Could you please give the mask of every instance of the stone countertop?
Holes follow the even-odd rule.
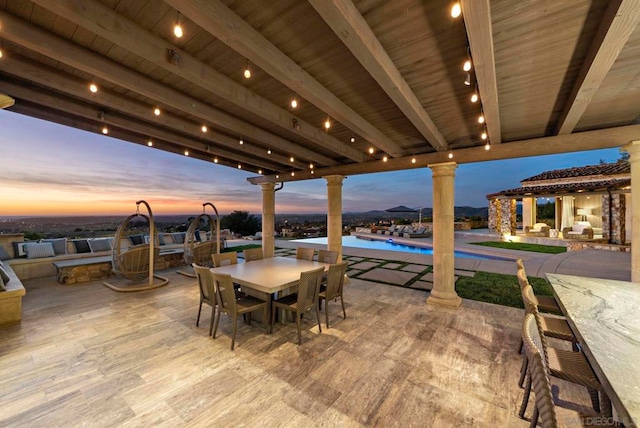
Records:
[[[608,394],[622,422],[628,427],[636,427],[640,425],[640,310],[640,283],[554,274],[547,274],[559,303],[567,317],[568,321],[583,347],[584,352]]]

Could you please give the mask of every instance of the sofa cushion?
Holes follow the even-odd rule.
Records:
[[[173,236],[176,244],[184,244],[185,236],[186,236],[186,232],[175,232],[177,233],[173,233]]]
[[[55,257],[55,252],[53,246],[50,242],[42,243],[35,243],[29,242],[24,245],[24,248],[27,254],[27,258],[30,259],[50,257]]]
[[[575,233],[580,234],[582,233],[584,229],[590,228],[590,225],[578,224],[574,224],[572,227],[572,232],[577,232]]]
[[[44,243],[49,242],[53,245],[54,251],[56,255],[62,255],[67,254],[67,238],[57,238],[55,239],[44,239],[39,242]]]
[[[80,239],[78,240],[74,240],[72,241],[74,245],[77,254],[78,253],[88,253],[92,252],[87,239]]]
[[[533,230],[540,231],[543,227],[547,227],[549,226],[545,223],[537,223],[532,227]]]

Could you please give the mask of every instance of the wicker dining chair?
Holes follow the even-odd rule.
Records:
[[[536,296],[537,304],[540,311],[542,312],[551,313],[559,315],[563,315],[562,311],[554,297],[550,296]],[[516,262],[518,269],[517,276],[521,289],[522,290],[529,283],[525,268],[522,259],[518,259]]]
[[[229,252],[217,254],[212,254],[211,256],[214,267],[220,267],[229,265],[233,265],[238,263],[237,252],[233,251],[234,252]]]
[[[535,396],[535,408],[531,420],[531,427],[535,427],[540,418],[542,428],[556,428],[558,424],[555,411],[549,375],[543,356],[542,341],[537,328],[534,315],[529,313],[525,317],[522,334],[524,342],[524,349],[529,361],[530,380],[528,381],[533,389]]]
[[[321,328],[318,307],[318,295],[324,267],[323,267],[301,273],[298,288],[298,292],[283,297],[272,302],[271,325],[273,329],[276,311],[279,308],[289,311],[295,316],[298,334],[298,344],[302,345],[301,332],[301,319],[303,314],[315,309],[319,330],[321,333]]]
[[[589,393],[594,410],[606,417],[610,417],[612,413],[612,408],[610,400],[596,376],[583,353],[553,348],[548,346],[542,327],[537,306],[531,298],[533,293],[530,286],[524,291],[527,297],[528,313],[534,316],[541,344],[542,354],[550,375],[585,387]],[[525,413],[531,389],[531,369],[527,367],[527,381],[525,387],[525,392],[519,414],[522,419]],[[601,407],[599,397],[602,401]]]
[[[235,340],[237,332],[237,319],[239,315],[248,314],[249,325],[251,322],[251,313],[258,310],[263,310],[263,318],[267,333],[269,335],[268,310],[268,302],[259,299],[251,296],[247,296],[237,299],[235,293],[233,283],[230,275],[226,274],[217,273],[210,271],[214,282],[218,307],[216,314],[213,330],[213,338],[215,339],[221,312],[225,313],[231,318],[233,325],[233,330],[231,346],[231,350],[234,350]]]
[[[329,301],[335,299],[339,298],[342,306],[344,319],[346,319],[346,313],[344,304],[343,289],[344,281],[346,272],[348,265],[347,261],[342,263],[330,265],[327,275],[326,289],[319,293],[318,306],[320,310],[322,306],[322,300],[326,301],[325,307],[326,325],[329,329]]]
[[[216,299],[213,279],[211,275],[210,268],[197,265],[196,263],[191,263],[198,281],[200,293],[200,301],[196,325],[197,327],[199,324],[203,302],[204,303],[211,306],[212,310],[210,323],[209,336],[211,336],[214,322],[216,305]]]
[[[298,247],[296,253],[296,259],[307,260],[312,262],[315,254],[315,249],[313,248],[308,248]]]
[[[264,259],[264,257],[262,248],[249,248],[251,249],[247,249],[243,250],[243,255],[246,263],[247,262]]]
[[[318,256],[317,261],[322,263],[335,264],[338,262],[338,252],[336,251],[322,250],[318,250]]]

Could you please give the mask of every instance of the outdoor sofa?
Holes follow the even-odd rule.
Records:
[[[526,236],[539,237],[550,237],[550,228],[547,224],[543,223],[537,223],[532,226],[525,226],[525,232]]]

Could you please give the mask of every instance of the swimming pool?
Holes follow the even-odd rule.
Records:
[[[391,239],[385,240],[372,240],[362,239],[355,236],[342,236],[342,245],[346,247],[352,247],[379,250],[383,250],[414,253],[433,255],[433,249],[428,247],[420,247],[412,246],[396,243]],[[513,259],[502,257],[471,253],[460,251],[454,251],[454,257],[459,258],[469,258],[490,260],[513,261]],[[327,245],[327,237],[313,238],[294,240],[290,242],[300,242]]]

